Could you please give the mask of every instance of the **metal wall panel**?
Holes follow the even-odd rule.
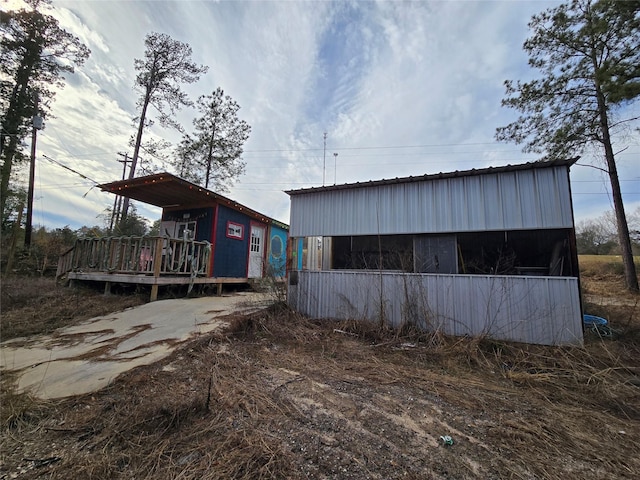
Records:
[[[297,271],[297,285],[289,285],[288,302],[292,308],[313,318],[359,319],[379,322],[381,318],[388,324],[396,327],[407,321],[427,330],[438,330],[451,335],[487,336],[502,340],[549,345],[581,345],[583,341],[582,320],[577,279],[568,277],[543,277],[409,274],[354,271]]]
[[[357,187],[295,194],[291,196],[291,220],[290,237],[425,233],[449,233],[471,231],[555,228],[573,228],[567,166],[562,166],[470,176],[454,177],[416,182]]]

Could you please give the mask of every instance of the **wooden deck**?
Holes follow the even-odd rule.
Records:
[[[147,285],[151,286],[151,301],[157,300],[158,286],[209,284],[216,285],[220,294],[223,284],[240,284],[249,282],[248,278],[222,278],[210,277],[211,255],[211,247],[209,243],[159,237],[110,237],[78,239],[73,247],[60,257],[56,277],[72,280],[105,282],[105,291],[109,291],[113,283]]]

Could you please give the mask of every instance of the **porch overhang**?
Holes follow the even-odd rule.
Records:
[[[288,229],[288,226],[224,196],[166,172],[156,174],[97,185],[103,191],[128,198],[165,209],[184,209],[200,207],[218,203],[243,213],[263,223],[273,223]]]
[[[124,180],[98,185],[101,190],[162,208],[179,207],[187,208],[218,200],[232,201],[223,196],[168,173],[164,172],[147,176]]]

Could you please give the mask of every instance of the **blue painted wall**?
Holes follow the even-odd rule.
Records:
[[[247,266],[250,235],[250,218],[242,213],[220,205],[218,209],[218,214],[216,236],[214,248],[214,254],[213,277],[232,277],[243,278],[247,276]],[[243,226],[243,239],[238,239],[226,237],[228,220]]]
[[[219,205],[215,238],[212,238],[214,231],[215,208],[211,207],[204,208],[164,211],[162,217],[162,221],[173,221],[178,222],[197,221],[195,241],[208,241],[212,243],[213,255],[213,277],[222,277],[245,278],[247,274],[251,218],[241,212]],[[284,277],[286,273],[286,252],[288,231],[275,225],[271,225],[266,231],[270,237],[269,242],[270,250],[267,255],[270,273],[277,277]],[[227,225],[229,221],[243,226],[243,239],[227,238]],[[183,218],[188,212],[189,218]]]
[[[268,266],[269,264],[268,274],[278,277],[284,277],[286,273],[286,263],[287,241],[288,231],[278,226],[272,224],[271,227],[269,243],[270,249],[268,253]]]

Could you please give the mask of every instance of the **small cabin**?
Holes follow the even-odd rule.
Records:
[[[569,170],[575,160],[556,160],[490,168],[340,185],[291,190],[290,245],[291,257],[287,300],[291,307],[312,318],[366,319],[398,327],[409,324],[424,329],[454,335],[486,336],[497,339],[540,344],[583,344],[582,313]]]
[[[58,267],[58,276],[64,275],[69,279],[106,282],[106,289],[113,283],[127,283],[151,285],[151,300],[157,299],[158,286],[186,284],[215,284],[221,292],[223,284],[248,283],[264,277],[282,279],[286,273],[286,261],[288,226],[226,197],[168,173],[161,173],[99,185],[101,190],[162,208],[159,236],[80,238],[73,247],[61,257]]]

